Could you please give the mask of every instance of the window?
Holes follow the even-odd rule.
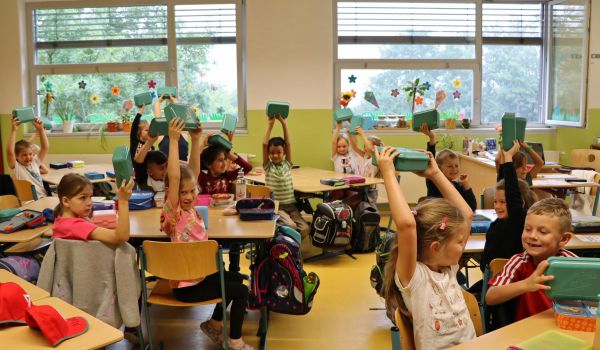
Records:
[[[58,124],[65,119],[71,119],[83,129],[90,124],[96,125],[117,119],[122,114],[123,102],[142,92],[153,91],[160,86],[178,86],[180,102],[197,107],[200,118],[209,127],[216,127],[225,113],[239,116],[239,127],[246,127],[243,108],[244,98],[241,74],[241,54],[242,0],[218,1],[169,1],[167,6],[164,1],[147,0],[144,5],[97,1],[91,7],[84,1],[74,1],[61,3],[39,2],[27,4],[30,43],[29,62],[31,91],[30,100],[39,107],[39,113]],[[151,115],[151,108],[146,108],[145,114]]]

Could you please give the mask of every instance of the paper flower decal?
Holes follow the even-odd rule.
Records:
[[[153,99],[159,98],[157,96],[157,95],[156,91],[152,91],[150,92]]]
[[[421,96],[417,96],[415,99],[416,106],[417,105],[422,105],[423,103],[423,97]]]
[[[50,91],[52,91],[53,87],[51,82],[50,81],[46,81],[44,84],[44,87],[47,92]]]
[[[400,94],[399,93],[398,89],[392,89],[391,92],[391,96],[396,97]]]
[[[97,94],[93,94],[90,96],[90,100],[92,104],[96,104],[98,103],[100,98],[99,97]]]
[[[87,84],[88,83],[84,83],[86,82],[82,80],[82,81],[79,82],[78,85],[80,89],[85,89]]]
[[[195,106],[193,109],[194,112],[196,116],[198,116],[200,111],[199,107]]]
[[[457,90],[453,93],[453,97],[455,101],[456,100],[460,99],[461,95],[461,93]]]
[[[216,110],[218,114],[224,114],[224,109],[221,105],[221,107],[218,107]]]
[[[457,89],[461,88],[462,84],[462,83],[461,79],[457,78],[452,81],[453,88]]]
[[[423,87],[427,90],[429,90],[431,88],[431,84],[429,82],[425,82],[423,85]]]
[[[352,75],[348,77],[349,83],[356,83],[356,81],[357,77],[353,75]]]
[[[111,91],[112,95],[116,96],[120,95],[121,91],[121,89],[117,86],[113,86],[111,89]]]
[[[364,95],[364,99],[368,102],[374,105],[375,107],[379,108],[379,106],[376,98],[373,92],[371,91],[366,91]]]
[[[153,80],[149,80],[147,84],[148,84],[148,88],[153,89],[156,87],[156,82]]]
[[[340,93],[340,102],[339,102],[341,106],[346,107],[351,100],[355,97],[356,93],[354,90],[349,90],[351,91],[345,91]]]

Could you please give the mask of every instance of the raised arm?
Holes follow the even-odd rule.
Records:
[[[158,118],[162,117],[161,103],[162,103],[164,99],[164,95],[159,96],[154,103],[153,108],[153,113],[156,118]]]
[[[336,121],[336,126],[333,132],[332,138],[331,149],[331,157],[333,158],[337,153],[337,144],[338,138],[340,134],[342,123],[341,121]]]
[[[271,133],[274,125],[275,119],[273,118],[268,118],[267,121],[267,127],[264,139],[262,145],[263,165],[267,164],[269,160],[268,144],[270,139]]]
[[[544,165],[544,161],[537,152],[530,147],[527,143],[520,141],[519,140],[520,145],[530,156],[534,162],[534,166],[533,167],[529,172],[530,173],[532,178],[536,178],[538,174],[542,169]]]
[[[11,130],[9,134],[6,148],[6,152],[7,162],[10,169],[14,169],[16,161],[15,150],[15,146],[16,132],[18,127],[20,123],[17,119],[13,117],[11,121]]]
[[[43,127],[43,121],[39,118],[37,118],[33,123],[36,129],[40,139],[40,150],[37,156],[40,162],[43,162],[48,152],[49,148],[49,142],[47,136]]]
[[[180,173],[179,152],[178,141],[184,126],[184,122],[179,118],[174,118],[169,124],[169,150],[167,170],[167,174],[169,181],[169,185],[167,195],[167,197],[174,206],[179,204],[179,193]]]
[[[158,140],[158,136],[154,137],[148,136],[147,140],[143,145],[136,153],[134,159],[136,163],[140,164],[144,163],[145,159],[147,155],[154,143]]]
[[[420,132],[429,137],[428,146],[428,150],[430,146],[435,146],[436,142],[435,135],[435,133],[429,129],[429,125],[427,123],[423,123],[420,127]],[[434,155],[436,154],[433,151]]]
[[[361,138],[363,142],[364,146],[364,153],[363,157],[367,159],[371,157],[372,156],[373,144],[368,138],[364,132],[361,127],[357,127],[356,130],[358,134]]]
[[[118,219],[116,228],[114,230],[98,227],[92,231],[90,238],[96,240],[111,244],[119,244],[128,241],[130,237],[129,208],[129,201],[135,182],[131,177],[128,182],[123,181],[118,191]]]
[[[358,146],[356,138],[356,135],[350,134],[349,135],[350,144],[355,153],[357,153],[359,156],[364,157],[365,153],[364,150],[360,149]]]
[[[191,140],[191,151],[189,157],[188,164],[190,168],[194,174],[195,178],[198,178],[200,171],[200,164],[201,144],[200,140],[202,132],[202,123],[198,123],[198,128],[194,131],[189,132]]]
[[[292,156],[291,141],[288,130],[286,119],[278,115],[277,114],[276,119],[281,123],[283,131],[285,144],[286,156],[286,160],[291,163],[293,164]]]

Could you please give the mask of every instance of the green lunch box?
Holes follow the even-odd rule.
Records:
[[[229,114],[225,114],[224,117],[222,124],[221,131],[226,134],[230,132],[235,132],[237,124],[238,119],[237,116],[236,116]]]
[[[227,151],[231,150],[232,146],[232,144],[226,139],[220,135],[216,134],[218,135],[213,135],[209,137],[208,142],[209,145],[217,145],[221,146],[227,150]]]
[[[420,131],[421,124],[428,124],[429,130],[433,130],[438,128],[440,123],[439,114],[436,109],[428,109],[420,111],[413,113],[413,120],[412,125],[413,131]]]
[[[136,94],[134,97],[134,102],[137,107],[140,108],[145,105],[151,105],[153,100],[153,97],[151,92],[143,92],[145,93]]]
[[[157,88],[157,97],[159,98],[164,95],[163,99],[169,99],[169,95],[170,95],[176,98],[177,97],[177,89],[176,87],[166,86],[165,87]]]
[[[427,169],[429,161],[429,157],[427,153],[423,152],[416,151],[411,149],[398,147],[400,153],[394,160],[394,165],[396,170],[400,171],[421,172]],[[377,166],[377,162],[374,149],[373,151],[372,160],[373,165]],[[377,150],[381,153],[383,151],[383,147],[379,146]]]
[[[355,129],[356,127],[360,127],[364,130],[368,130],[373,128],[373,119],[370,115],[366,115],[358,116],[356,115],[352,117],[351,124],[349,129],[349,133],[355,135],[356,135]]]
[[[35,112],[33,106],[27,106],[29,107],[25,107],[14,109],[12,112],[12,116],[17,118],[21,124],[23,124],[29,122],[33,122],[36,118]]]
[[[184,130],[189,131],[193,131],[197,129],[199,125],[199,121],[193,109],[190,105],[174,103],[170,103],[170,104],[166,106],[164,110],[165,116],[168,122],[177,117],[181,118],[184,122],[185,125]]]
[[[544,274],[547,275],[553,275],[554,279],[545,283],[552,288],[546,291],[548,297],[555,300],[563,299],[580,300],[598,301],[598,294],[600,294],[600,258],[582,258],[560,257],[551,257],[547,259],[549,265]]]
[[[525,133],[527,121],[526,118],[519,117],[515,117],[515,113],[505,112],[502,118],[502,145],[505,150],[509,150],[513,145],[513,140],[519,140],[524,141],[525,137]]]
[[[284,119],[288,117],[289,111],[289,103],[285,102],[269,101],[267,103],[266,113],[269,118],[274,118],[278,114]]]
[[[112,159],[113,166],[116,178],[116,184],[117,188],[120,187],[124,180],[126,182],[134,175],[132,161],[128,146],[123,145],[116,148],[114,151]]]
[[[168,133],[168,128],[169,122],[165,119],[167,118],[153,118],[150,124],[149,131],[150,136],[155,137],[161,135],[167,135]]]
[[[354,115],[353,114],[352,110],[349,108],[345,108],[341,109],[337,109],[334,113],[335,118],[337,122],[342,121],[348,120],[352,119]]]

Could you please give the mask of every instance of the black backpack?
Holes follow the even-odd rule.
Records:
[[[349,246],[351,242],[353,221],[353,213],[351,207],[341,201],[336,201],[327,203],[319,203],[316,210],[313,214],[313,219],[310,230],[310,235],[312,240],[312,244],[316,247],[325,248],[345,248]]]
[[[382,296],[382,289],[384,277],[384,269],[386,264],[389,259],[389,255],[392,247],[397,238],[397,232],[389,230],[380,235],[379,243],[377,245],[375,249],[376,264],[372,266],[370,274],[370,279],[371,285],[376,291],[378,295]]]
[[[379,240],[380,228],[380,216],[376,207],[372,204],[365,201],[361,201],[356,208],[354,212],[354,222],[352,236],[352,251],[360,253],[370,252],[374,251]]]

